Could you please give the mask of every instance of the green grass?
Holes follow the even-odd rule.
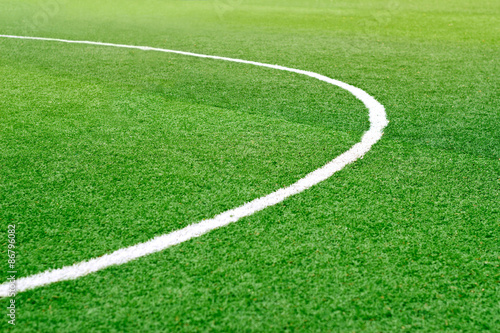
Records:
[[[72,281],[59,283],[17,294],[17,326],[9,326],[5,315],[0,326],[5,331],[319,331],[496,331],[500,329],[500,245],[500,129],[498,64],[500,7],[495,1],[387,2],[371,0],[348,1],[172,1],[147,0],[66,2],[44,19],[37,1],[0,1],[0,33],[154,46],[258,61],[318,72],[364,89],[386,106],[390,122],[381,141],[362,159],[314,188],[225,228],[155,254]],[[105,254],[212,216],[291,183],[348,149],[368,127],[367,111],[359,101],[341,89],[297,75],[243,65],[166,54],[47,42],[0,39],[0,223],[5,231],[0,251],[6,259],[7,224],[17,224],[18,276],[25,276]],[[9,299],[1,299],[3,310]]]

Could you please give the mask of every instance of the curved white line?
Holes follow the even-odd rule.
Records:
[[[312,172],[288,187],[280,189],[270,194],[220,214],[211,219],[205,220],[170,233],[155,237],[149,241],[126,248],[121,249],[106,255],[59,269],[49,270],[30,276],[17,279],[17,292],[20,292],[56,282],[75,279],[103,269],[112,265],[120,265],[140,257],[160,251],[229,224],[278,203],[295,194],[299,193],[328,178],[347,165],[362,157],[383,136],[383,130],[388,124],[384,107],[370,95],[358,88],[313,72],[251,61],[179,51],[158,48],[86,41],[76,41],[60,39],[4,35],[0,35],[3,38],[10,38],[49,41],[53,41],[67,43],[95,45],[163,52],[248,64],[302,74],[340,87],[350,92],[365,104],[369,111],[370,128],[363,136],[361,141],[322,167]],[[5,283],[0,286],[0,298],[8,295],[9,283]]]

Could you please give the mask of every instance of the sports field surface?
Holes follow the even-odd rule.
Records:
[[[372,110],[350,91],[306,75],[242,63],[134,48],[16,38],[24,36],[151,47],[277,65],[319,74],[360,89],[384,106],[389,122],[380,139],[361,157],[318,184],[228,225],[123,264],[109,266],[92,273],[19,290],[16,296],[0,298],[0,332],[163,332],[167,331],[262,332],[373,332],[500,331],[500,3],[496,1],[256,0],[84,0],[0,0],[0,91],[0,264],[4,288],[13,273],[17,280],[99,258],[214,217],[293,184],[350,149],[373,127]],[[13,300],[15,304],[15,326],[8,315]],[[15,244],[15,264],[10,260],[9,244]]]

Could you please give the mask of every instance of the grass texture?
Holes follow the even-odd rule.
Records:
[[[15,327],[3,314],[0,329],[11,332],[232,331],[375,332],[500,331],[500,129],[498,64],[500,7],[496,1],[348,1],[242,1],[118,0],[56,1],[0,0],[0,33],[151,46],[270,63],[317,72],[364,89],[386,107],[390,123],[381,141],[363,158],[312,189],[229,226],[155,254],[72,281],[58,283],[18,294]],[[0,39],[0,210],[2,271],[7,271],[7,225],[16,224],[18,278],[103,255],[202,220],[293,183],[358,142],[369,125],[365,107],[349,93],[316,80],[274,70],[170,54],[48,42]],[[5,315],[9,299],[0,300]]]

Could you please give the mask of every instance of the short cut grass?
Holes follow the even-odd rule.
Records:
[[[499,331],[500,129],[498,64],[500,7],[493,1],[397,1],[359,0],[347,2],[282,0],[264,1],[93,0],[48,2],[0,0],[0,34],[26,35],[144,45],[265,62],[317,72],[364,89],[386,107],[390,123],[381,141],[362,159],[308,191],[229,226],[161,252],[72,281],[58,283],[16,295],[16,326],[2,319],[0,329],[15,332],[56,331],[365,331]],[[0,38],[0,223],[4,231],[1,251],[6,259],[8,224],[16,224],[18,278],[96,257],[210,217],[296,181],[355,144],[368,127],[367,111],[361,103],[344,90],[298,75],[248,66],[153,52]],[[1,299],[3,310],[9,299]]]

